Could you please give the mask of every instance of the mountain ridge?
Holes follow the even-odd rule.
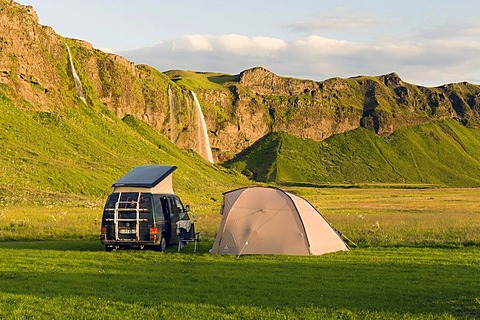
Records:
[[[378,76],[359,76],[345,79],[333,78],[321,82],[279,76],[262,67],[254,67],[233,75],[211,72],[199,72],[180,70],[161,72],[147,65],[137,65],[120,56],[95,49],[88,42],[62,37],[51,28],[38,24],[38,17],[32,7],[20,5],[10,0],[0,0],[0,95],[3,109],[17,108],[17,113],[3,112],[24,121],[50,122],[62,124],[63,117],[70,116],[86,121],[86,114],[99,121],[99,127],[112,129],[106,123],[133,124],[135,128],[149,128],[148,136],[163,136],[180,148],[198,151],[197,128],[192,90],[198,98],[207,125],[209,138],[216,163],[231,160],[263,138],[277,132],[287,132],[301,139],[309,139],[317,142],[362,130],[379,137],[388,137],[405,128],[415,131],[418,126],[451,119],[463,128],[478,128],[480,124],[480,85],[457,83],[431,88],[406,83],[395,73]],[[15,140],[1,136],[4,149],[22,153],[23,159],[14,160],[12,155],[7,156],[14,165],[38,161],[35,154],[54,158],[59,156],[49,152],[44,154],[25,145],[19,150],[12,146]],[[266,168],[266,174],[278,181],[282,174],[281,163],[276,160],[282,153],[266,153],[270,158],[264,161],[281,165]],[[79,143],[69,139],[69,145],[58,144],[59,152],[84,157],[68,150],[79,148]],[[75,70],[83,86],[85,99],[81,99],[76,91],[71,64]],[[3,119],[5,126],[24,134],[35,134],[30,131],[22,131],[19,124],[8,124],[8,119]],[[138,161],[128,160],[128,164],[143,163],[152,157],[139,155]],[[85,194],[101,194],[101,188],[97,183],[94,190]],[[240,170],[252,178],[252,168],[245,167]],[[132,143],[131,133],[128,128],[124,140]],[[476,163],[479,155],[472,153],[471,163]],[[375,147],[358,140],[357,144],[370,148]],[[83,132],[84,139],[96,141]],[[70,62],[67,46],[71,49],[72,58]],[[76,131],[67,125],[64,130]],[[102,134],[92,129],[101,138]],[[29,116],[18,116],[24,112]],[[105,142],[111,140],[104,135]],[[43,181],[50,178],[42,176]]]
[[[406,83],[395,73],[378,76],[359,76],[345,79],[334,78],[319,82],[278,76],[262,67],[257,67],[243,71],[238,75],[215,76],[216,83],[228,88],[229,92],[213,88],[194,88],[206,105],[206,116],[214,133],[212,144],[220,149],[234,149],[233,155],[244,149],[268,133],[278,131],[286,131],[305,138],[321,141],[333,135],[364,127],[374,131],[381,135],[388,135],[405,126],[413,126],[447,118],[453,118],[470,127],[478,127],[480,122],[480,86],[466,83],[452,84],[429,88]],[[215,121],[215,114],[207,107],[220,105],[224,110],[232,109],[226,122],[219,129],[219,123]],[[196,79],[209,78],[203,74],[190,74],[177,82],[193,84]],[[229,146],[222,138],[222,129],[231,142]],[[244,122],[242,117],[248,116],[253,125]],[[223,96],[222,100],[217,99],[220,92]],[[224,160],[231,158],[227,155]],[[197,82],[203,83],[204,79]]]

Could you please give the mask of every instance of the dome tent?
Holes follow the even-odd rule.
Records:
[[[349,250],[346,245],[337,233],[311,204],[303,198],[277,188],[269,187],[247,187],[225,192],[220,213],[223,217],[214,243],[210,252],[216,254],[275,254],[298,255],[319,255],[330,252]]]

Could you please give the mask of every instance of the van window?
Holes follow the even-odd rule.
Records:
[[[118,200],[119,194],[117,193],[113,193],[111,194],[110,194],[105,205],[102,219],[104,220],[113,218],[115,209],[115,206]]]
[[[172,220],[176,222],[177,221],[179,220],[179,214],[178,207],[176,205],[174,198],[168,198],[170,207],[171,207],[172,213],[173,213]]]
[[[112,193],[108,198],[107,203],[106,201],[105,209],[113,209],[115,208],[115,204],[117,203],[119,195],[118,193]]]
[[[157,195],[153,195],[154,204],[156,216],[157,221],[158,220],[170,220],[170,211],[168,207],[167,199],[165,196]]]
[[[112,193],[108,198],[104,209],[115,209],[116,202],[119,202],[119,208],[136,208],[137,202],[140,209],[144,209],[141,211],[150,212],[152,209],[152,195],[148,193],[128,192],[124,192],[126,193],[121,193],[120,202],[119,197],[120,193]]]
[[[177,209],[179,213],[179,219],[181,220],[185,218],[186,214],[186,212],[184,208],[182,203],[178,197],[176,197],[174,198]]]
[[[119,206],[117,207],[122,208],[136,208],[136,205],[139,197],[139,193],[137,192],[123,192],[120,197]]]
[[[141,193],[139,199],[139,209],[140,209],[144,212],[151,212],[152,208],[152,201],[151,194],[149,194]]]
[[[170,207],[167,197],[163,196],[160,199],[160,200],[162,211],[164,215],[165,220],[171,220],[172,216],[171,208]]]
[[[159,195],[153,195],[153,202],[157,219],[164,220],[164,215],[162,207],[161,200]]]

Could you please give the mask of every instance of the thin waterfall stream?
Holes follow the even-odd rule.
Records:
[[[170,141],[174,142],[174,138],[175,118],[175,107],[174,103],[175,103],[173,95],[173,92],[170,85],[168,87],[168,94],[169,104],[170,112],[169,110],[170,122]]]
[[[65,44],[68,52],[69,62],[70,62],[71,70],[74,80],[77,95],[86,105],[87,103],[86,98],[84,92],[83,86],[78,75],[74,66],[72,57],[70,49],[68,45],[69,44]]]
[[[195,92],[191,91],[192,96],[193,96],[196,113],[197,125],[197,143],[198,148],[197,152],[205,159],[211,163],[214,163],[213,155],[212,154],[211,147],[208,135],[207,128],[203,113],[199,102],[195,93]]]

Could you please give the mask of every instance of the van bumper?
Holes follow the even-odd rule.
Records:
[[[155,245],[159,245],[159,241],[141,241],[123,240],[101,240],[102,245],[122,246],[136,246]]]

